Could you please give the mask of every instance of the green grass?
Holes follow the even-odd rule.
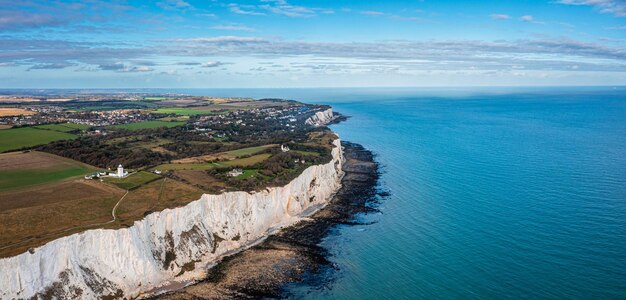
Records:
[[[298,153],[303,155],[316,156],[320,156],[320,153],[311,151],[292,150],[291,151],[291,152]]]
[[[124,129],[133,131],[135,130],[148,129],[164,127],[169,127],[169,128],[183,125],[186,122],[176,122],[156,121],[144,121],[144,122],[125,124],[116,125],[110,126],[107,128]]]
[[[35,185],[60,181],[69,178],[88,174],[93,170],[85,166],[76,164],[78,165],[69,166],[53,170],[15,170],[17,171],[7,170],[0,172],[0,192],[12,189],[20,188]]]
[[[110,183],[114,184],[121,188],[129,190],[129,189],[133,189],[140,186],[144,184],[152,181],[161,177],[156,174],[144,171],[141,171],[130,175],[125,178],[104,177],[103,180]]]
[[[216,163],[217,165],[222,166],[251,166],[256,164],[265,160],[271,156],[271,154],[267,153],[263,153],[265,154],[260,154],[245,158],[238,159],[227,161],[220,162]]]
[[[251,177],[259,175],[258,174],[258,170],[256,169],[245,169],[244,171],[243,169],[243,174],[235,177],[237,179],[246,179]]]
[[[51,124],[34,126],[34,128],[62,132],[70,132],[76,130],[86,130],[90,128],[92,126],[80,124],[67,123],[63,123],[65,124]]]
[[[224,153],[229,155],[230,156],[235,157],[239,157],[241,156],[255,154],[269,148],[274,147],[274,145],[265,145],[261,146],[253,147],[239,149],[225,152]]]
[[[70,139],[74,139],[78,135],[50,130],[43,130],[30,127],[26,127],[24,128],[17,128],[2,130],[0,132],[0,152],[5,152],[11,150],[15,150],[27,147],[31,147],[48,143],[59,140]]]
[[[144,97],[143,100],[150,101],[154,101],[171,100],[176,100],[176,98],[170,97],[160,97],[157,96],[153,97]]]
[[[201,110],[193,108],[160,108],[155,111],[155,113],[167,114],[186,115],[188,116],[193,115],[203,115],[218,114],[222,112],[220,112],[205,110]]]
[[[251,166],[263,161],[271,156],[271,154],[264,153],[245,158],[219,162],[213,163],[204,163],[172,164],[163,164],[151,169],[160,170],[209,170],[218,167],[248,166]]]
[[[153,168],[155,170],[209,170],[215,168],[216,166],[215,164],[207,163],[197,163],[181,164],[177,164],[174,163],[170,164],[163,164]]]

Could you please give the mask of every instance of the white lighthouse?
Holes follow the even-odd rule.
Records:
[[[108,175],[108,176],[113,177],[122,178],[127,176],[128,174],[128,172],[124,170],[123,166],[120,164],[118,167],[116,172],[110,172]]]
[[[117,177],[121,178],[124,177],[124,170],[122,165],[120,164],[117,169]]]

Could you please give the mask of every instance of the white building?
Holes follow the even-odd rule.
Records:
[[[234,169],[230,171],[229,170],[228,175],[232,177],[236,177],[242,175],[243,173],[242,169]]]
[[[281,146],[281,151],[284,152],[288,152],[290,150],[288,146],[282,145]]]
[[[117,172],[110,172],[108,175],[112,177],[122,178],[127,176],[128,174],[128,172],[124,170],[123,166],[120,164],[117,169]]]

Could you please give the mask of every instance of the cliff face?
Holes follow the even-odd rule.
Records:
[[[341,167],[343,159],[339,140],[335,140],[331,163],[308,167],[302,174],[285,186],[272,188],[257,193],[231,192],[218,195],[204,195],[199,199],[183,207],[153,213],[128,228],[116,230],[91,230],[58,239],[36,249],[32,254],[27,252],[17,256],[0,260],[0,295],[2,299],[41,298],[100,298],[104,296],[133,297],[151,291],[155,288],[201,278],[206,274],[206,266],[216,262],[224,255],[241,250],[266,236],[275,230],[298,221],[304,215],[316,210],[328,202],[339,187],[342,174]]]
[[[317,112],[306,120],[305,123],[309,125],[318,126],[326,125],[327,124],[333,120],[334,116],[332,109],[333,108],[329,108],[329,109],[323,111]]]

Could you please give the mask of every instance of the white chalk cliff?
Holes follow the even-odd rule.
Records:
[[[216,262],[225,255],[241,250],[262,239],[277,229],[297,222],[303,215],[320,208],[327,203],[340,186],[343,156],[339,140],[335,140],[331,161],[327,164],[311,166],[287,185],[254,193],[240,192],[230,192],[217,195],[203,194],[201,198],[182,207],[152,213],[128,228],[113,230],[97,229],[75,234],[52,241],[36,249],[32,254],[28,252],[0,260],[0,299],[55,298],[73,298],[92,299],[106,296],[133,297],[153,292],[155,288],[166,286],[179,282],[187,282],[203,278],[206,273],[206,267]]]
[[[306,120],[305,123],[309,125],[318,126],[326,125],[334,119],[334,116],[332,108],[325,109],[327,110],[317,112]]]

